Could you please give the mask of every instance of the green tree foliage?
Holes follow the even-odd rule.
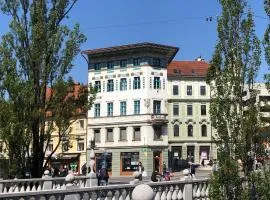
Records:
[[[256,92],[254,89],[254,83],[260,64],[260,59],[261,53],[259,40],[255,34],[253,17],[251,11],[247,10],[246,0],[219,0],[222,8],[222,13],[218,20],[218,42],[215,49],[208,74],[207,80],[210,85],[212,93],[211,99],[210,110],[211,119],[213,126],[217,131],[215,139],[218,150],[218,159],[220,170],[215,175],[211,190],[212,199],[240,199],[242,189],[238,172],[237,160],[241,159],[244,164],[245,172],[248,173],[248,152],[252,151],[256,151],[255,139],[258,135],[259,127],[257,107],[255,103],[255,99]],[[250,100],[245,102],[244,91],[250,94]]]
[[[16,171],[17,175],[21,175],[27,163],[30,165],[31,171],[33,177],[40,177],[44,169],[43,162],[46,149],[51,138],[51,132],[55,130],[53,125],[57,125],[60,138],[64,135],[79,108],[83,111],[87,110],[90,106],[94,97],[89,99],[86,92],[94,92],[83,86],[80,94],[70,93],[74,85],[73,81],[68,79],[68,74],[73,67],[72,62],[74,58],[80,51],[80,45],[87,39],[80,32],[78,23],[71,29],[62,23],[78,0],[0,0],[0,7],[3,13],[10,16],[11,20],[9,25],[10,31],[2,36],[2,40],[0,46],[0,106],[3,112],[0,115],[0,137],[7,144],[11,161],[11,165],[17,167]],[[29,159],[29,163],[23,160],[26,154]],[[48,96],[49,89],[52,93]]]
[[[269,22],[266,29],[264,36],[264,41],[263,41],[265,53],[265,57],[266,61],[268,64],[269,66],[270,64],[270,22]],[[267,15],[269,20],[270,20],[270,0],[264,0],[264,5],[265,11]],[[268,74],[266,74],[265,77],[268,89],[270,89],[270,75]]]

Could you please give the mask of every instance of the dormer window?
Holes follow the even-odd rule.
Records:
[[[181,74],[181,71],[178,69],[174,69],[174,73],[177,74]]]
[[[100,71],[101,69],[101,63],[95,63],[94,66],[95,71]]]
[[[125,59],[126,60],[121,60],[120,63],[120,68],[126,68],[127,66],[127,60]]]
[[[160,59],[158,58],[153,58],[153,66],[159,67],[160,65]]]
[[[196,74],[194,69],[192,69],[192,75],[195,75]]]

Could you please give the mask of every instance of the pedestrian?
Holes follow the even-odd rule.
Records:
[[[195,170],[196,172],[195,166],[192,162],[190,165],[190,174],[193,179],[197,178],[195,176]]]
[[[170,181],[170,179],[171,175],[169,171],[167,170],[165,173],[164,177],[165,181]]]
[[[106,186],[108,183],[109,175],[107,170],[105,166],[101,166],[103,167],[98,171],[98,186]]]
[[[161,180],[162,175],[159,173],[157,169],[156,169],[152,172],[151,179],[153,182],[157,182]]]
[[[81,168],[82,175],[84,175],[85,176],[87,172],[87,168],[86,163],[84,163]]]
[[[167,163],[163,162],[163,176],[165,176],[166,170],[166,164]]]
[[[141,182],[142,180],[142,176],[144,171],[144,167],[143,167],[141,162],[139,162],[138,165],[138,170],[140,174],[139,179]]]

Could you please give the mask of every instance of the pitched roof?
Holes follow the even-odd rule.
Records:
[[[207,73],[209,66],[210,66],[209,63],[208,63],[204,61],[171,61],[167,68],[167,73],[168,77],[205,77]]]

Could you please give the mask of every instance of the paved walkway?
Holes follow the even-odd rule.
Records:
[[[127,184],[135,178],[132,177],[110,177],[109,181],[109,185],[123,184]],[[195,176],[197,179],[206,178],[210,176],[211,172],[211,168],[209,167],[199,167],[201,168],[196,168],[196,171]],[[183,176],[183,171],[179,172],[176,172],[172,178],[171,176],[171,180],[180,180]],[[149,182],[151,181],[151,177],[149,174],[147,177],[143,177],[143,182]]]

